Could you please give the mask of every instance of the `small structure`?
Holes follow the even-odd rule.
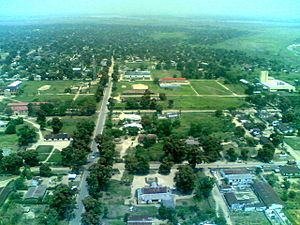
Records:
[[[153,223],[153,218],[148,216],[129,216],[127,222],[128,225],[152,225]]]
[[[260,83],[268,90],[271,92],[284,91],[293,92],[297,91],[296,90],[295,86],[293,86],[283,81],[274,79],[273,77],[269,77],[268,71],[261,71],[260,79]]]
[[[173,196],[170,188],[169,188],[165,186],[158,186],[157,183],[153,182],[150,187],[146,187],[137,189],[137,200],[138,204],[145,203],[159,203],[163,201],[169,201],[169,200],[173,201]]]
[[[125,123],[124,128],[137,128],[141,130],[142,128],[143,130],[143,126],[141,124],[137,123],[129,123],[131,124],[126,124]]]
[[[140,89],[137,89],[133,90],[129,90],[122,92],[122,95],[143,95],[148,94],[153,95],[154,93],[154,92],[148,89],[146,90]]]
[[[74,181],[76,179],[77,175],[78,174],[68,174],[68,180]]]
[[[185,141],[186,146],[192,147],[193,146],[200,146],[200,142],[199,142],[198,138],[190,137]]]
[[[15,103],[10,103],[6,106],[10,108],[11,108],[11,109],[15,115],[24,115],[28,114],[28,107],[30,103],[33,107],[38,108],[39,108],[40,105],[44,104],[48,104],[48,102],[30,102],[32,103],[26,102],[13,102]]]
[[[14,81],[14,82],[10,84],[5,88],[7,89],[12,93],[16,93],[18,89],[19,89],[22,84],[22,81]]]
[[[139,143],[143,143],[147,140],[150,140],[154,142],[155,143],[156,143],[157,137],[157,135],[155,134],[146,134],[148,135],[141,134],[143,135],[139,135],[138,140]]]
[[[289,134],[293,134],[295,131],[295,129],[289,125],[282,123],[280,123],[277,127],[276,125],[276,130],[281,134],[287,135]]]
[[[1,129],[5,129],[7,126],[9,122],[8,121],[4,121],[0,120],[0,129],[3,128]]]
[[[133,122],[137,122],[142,120],[140,119],[142,119],[140,115],[134,114],[122,114],[124,113],[120,114],[119,119],[121,120],[125,120]]]
[[[282,175],[283,176],[290,176],[288,177],[296,176],[300,176],[300,169],[295,165],[284,165],[286,166],[281,166],[280,168],[280,172]]]
[[[242,201],[238,200],[236,196],[233,192],[228,192],[230,193],[226,193],[225,192],[224,197],[230,209],[234,211],[242,211],[244,206],[244,203]]]
[[[241,187],[239,188],[250,186],[248,185],[252,184],[252,176],[247,169],[223,169],[220,171],[223,178],[226,179],[229,185],[236,186]]]
[[[44,140],[47,141],[68,141],[72,140],[71,136],[69,134],[65,133],[61,133],[57,134],[49,134],[44,136]]]
[[[273,189],[268,183],[260,181],[256,181],[253,185],[253,189],[259,199],[264,203],[267,208],[272,209],[282,209],[283,207],[283,203],[281,199],[278,196]]]
[[[24,197],[25,200],[30,199],[34,199],[38,200],[39,199],[43,199],[45,195],[47,190],[47,186],[43,185],[38,185],[40,186],[34,186],[29,188]]]
[[[161,78],[159,82],[160,83],[160,87],[163,88],[169,89],[180,87],[182,85],[187,85],[189,84],[186,78]]]
[[[124,75],[124,79],[131,80],[144,80],[151,79],[151,72],[149,71],[126,71]]]

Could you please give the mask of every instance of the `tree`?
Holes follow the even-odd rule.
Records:
[[[162,161],[159,167],[159,173],[163,175],[167,175],[170,174],[171,169],[173,165],[173,162],[167,157],[165,157]]]
[[[245,133],[246,133],[244,128],[241,126],[239,126],[235,128],[234,134],[239,137],[244,137]]]
[[[238,155],[234,149],[232,148],[231,148],[227,150],[227,155],[226,156],[229,161],[232,162],[236,161],[238,157]]]
[[[223,114],[222,110],[216,110],[215,115],[217,117],[221,117]]]
[[[163,205],[161,205],[158,210],[159,218],[163,220],[167,220],[173,224],[178,224],[176,216],[176,210],[171,208],[168,208]]]
[[[34,143],[36,140],[36,135],[37,137],[35,130],[27,125],[25,125],[25,126],[18,130],[17,134],[19,138],[18,141],[20,146],[26,146],[30,143]]]
[[[175,163],[180,163],[185,159],[186,155],[186,149],[185,145],[183,141],[179,139],[174,136],[172,136],[168,138],[164,144],[163,149],[165,156],[172,158]]]
[[[40,125],[40,129],[43,130],[45,129],[46,123],[46,117],[44,112],[40,110],[39,112],[38,110],[36,122]]]
[[[9,134],[8,135],[12,134],[16,134],[16,125],[14,124],[10,124],[6,127],[5,132],[5,134]]]
[[[39,172],[40,176],[45,177],[50,177],[52,173],[52,171],[48,164],[41,164],[39,168]]]
[[[21,172],[19,170],[22,165],[23,167],[23,161],[21,157],[14,153],[13,153],[8,156],[3,157],[1,161],[3,172],[4,170],[4,173],[17,175]]]
[[[38,153],[36,150],[28,150],[26,151],[21,154],[25,164],[31,167],[37,166],[39,164]]]
[[[200,176],[197,180],[195,191],[195,195],[196,199],[200,200],[204,198],[208,198],[213,188],[215,181],[213,178],[206,176]]]
[[[276,182],[280,181],[279,180],[277,176],[273,173],[271,174],[269,174],[265,176],[266,179],[269,184],[273,187],[275,186]]]
[[[192,146],[192,147],[187,148],[187,154],[186,158],[188,161],[190,166],[194,169],[198,163],[201,163],[203,159],[203,153],[200,148],[201,147],[196,146]]]
[[[157,130],[156,132],[159,137],[167,137],[171,135],[173,129],[172,122],[169,120],[160,120],[157,125]]]
[[[278,147],[282,142],[283,144],[284,136],[278,133],[273,133],[270,135],[270,139],[272,143],[275,147]]]
[[[181,193],[186,194],[190,193],[194,190],[194,186],[196,177],[193,170],[189,165],[185,165],[178,168],[178,172],[176,172],[174,179],[176,187]]]
[[[95,199],[90,196],[88,196],[83,200],[84,208],[85,206],[85,211],[82,215],[82,219],[81,220],[82,224],[87,225],[98,225],[102,216],[104,210],[103,209],[102,203],[98,200]]]
[[[283,183],[282,181],[283,187],[284,189],[288,190],[289,189],[291,185],[290,181],[286,178],[285,177]]]
[[[46,208],[45,212],[41,213],[38,217],[38,219],[37,217],[38,224],[45,225],[58,225],[59,223],[59,216],[55,209]]]
[[[63,122],[57,117],[54,117],[51,122],[51,126],[53,130],[54,135],[55,134],[59,133],[63,126]]]
[[[60,219],[64,219],[70,217],[75,207],[75,202],[76,204],[75,198],[75,194],[73,190],[71,190],[71,188],[66,185],[62,184],[56,186],[51,197],[49,205],[51,209],[53,209],[57,212]]]
[[[159,93],[159,97],[161,101],[163,101],[167,100],[166,94],[164,93]]]
[[[258,153],[257,157],[260,161],[265,162],[270,162],[273,158],[275,151],[275,150],[274,146],[270,144],[267,144],[263,146],[263,148],[258,151]]]
[[[243,149],[241,150],[240,159],[245,160],[249,159],[248,158],[249,150],[247,149]]]

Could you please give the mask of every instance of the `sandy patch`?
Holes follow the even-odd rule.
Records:
[[[4,98],[4,96],[0,96],[0,102],[2,102]]]
[[[45,91],[50,89],[51,87],[51,85],[45,85],[41,87],[37,90],[40,91]]]

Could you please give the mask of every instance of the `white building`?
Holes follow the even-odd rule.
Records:
[[[226,179],[227,179],[228,184],[233,186],[237,186],[241,187],[248,186],[251,184],[252,184],[252,175],[245,169],[223,169],[220,171],[223,178]]]
[[[293,86],[283,81],[274,79],[273,77],[269,77],[268,72],[269,71],[261,71],[260,80],[261,84],[267,89],[271,92],[282,91],[295,92],[296,90],[297,89]]]

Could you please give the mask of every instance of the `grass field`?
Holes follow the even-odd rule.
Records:
[[[96,121],[97,117],[98,116],[95,115],[91,116],[67,116],[61,117],[61,121],[63,122],[63,127],[61,131],[62,132],[66,133],[71,134],[75,131],[76,127],[76,124],[81,120],[85,120]]]
[[[231,213],[231,217],[234,223],[234,224],[243,225],[271,225],[267,218],[265,216],[263,212],[241,212],[243,213],[233,212],[235,213]]]
[[[189,96],[191,97],[185,96],[181,97],[170,97],[167,99],[173,99],[174,101],[174,109],[204,110],[208,109],[209,110],[222,110],[230,108],[239,108],[245,104],[245,100],[242,98],[221,97],[202,97],[196,96],[198,97]]]
[[[52,163],[56,165],[61,165],[62,163],[62,159],[61,152],[59,150],[55,149],[51,156],[48,160],[47,162]]]
[[[18,96],[17,96],[13,99],[19,100],[17,101],[34,102],[57,102],[68,101],[72,101],[75,95],[31,95],[23,94]]]
[[[230,89],[230,90],[236,94],[240,95],[244,95],[246,90],[245,86],[244,86],[240,84],[224,84],[226,87]]]
[[[285,138],[284,141],[290,146],[294,149],[300,151],[300,137],[296,137],[294,138]]]
[[[37,147],[36,150],[38,153],[38,157],[39,161],[45,161],[53,149],[53,146],[45,145],[41,145]]]
[[[172,70],[151,70],[151,74],[153,79],[156,78],[168,78],[176,76],[177,77],[181,77],[181,72],[174,69],[170,69]]]
[[[227,90],[215,81],[213,80],[194,80],[190,82],[192,83],[191,84],[197,92],[201,95],[229,95],[233,94],[231,92]]]
[[[10,149],[14,152],[16,152],[17,151],[19,147],[18,146],[18,138],[16,134],[11,135],[1,134],[0,135],[0,147],[4,149],[6,148]]]
[[[167,95],[181,96],[182,95],[196,95],[196,94],[192,89],[191,87],[187,85],[183,85],[180,87],[173,89],[163,89],[158,86],[151,81],[131,82],[122,81],[117,83],[117,90],[116,92],[120,94],[121,93],[127,90],[131,90],[133,84],[144,84],[148,86],[150,90],[157,94],[160,93],[164,93]]]

